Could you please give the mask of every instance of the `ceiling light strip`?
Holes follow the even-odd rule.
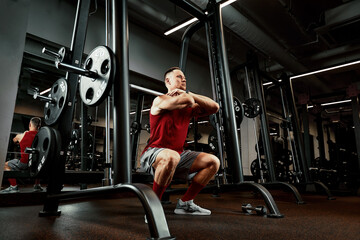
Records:
[[[338,101],[325,103],[319,104],[322,106],[326,106],[338,104],[350,102],[352,101],[349,99],[347,100]],[[309,108],[313,108],[315,106],[311,105],[309,105],[307,106],[308,110]]]
[[[290,80],[307,76],[312,75],[319,73],[320,73],[337,69],[353,65],[359,64],[360,62],[360,60],[358,60],[353,62],[352,62],[336,66],[323,69],[314,71],[311,72],[298,75],[297,75],[290,77]]]
[[[164,35],[167,35],[165,36],[169,35],[174,32],[180,29],[189,25],[198,20],[197,18],[193,18],[189,20],[169,30],[164,33]]]
[[[166,36],[171,34],[182,28],[183,28],[189,25],[198,20],[198,19],[194,17],[194,18],[191,19],[179,25],[172,28],[164,33],[165,36],[166,34]],[[220,4],[220,8],[222,8],[233,3],[234,2],[238,0],[230,0],[225,2],[224,2]]]

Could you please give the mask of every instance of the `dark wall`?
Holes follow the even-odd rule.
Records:
[[[20,70],[24,48],[26,31],[28,18],[29,0],[8,0],[0,2],[0,67],[1,77],[0,100],[0,118],[1,120],[0,129],[0,185],[1,185],[5,160],[9,138],[10,131],[12,122]]]

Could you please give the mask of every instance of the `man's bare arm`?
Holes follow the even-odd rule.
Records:
[[[14,143],[19,142],[21,141],[24,135],[24,133],[20,134],[17,134],[13,139],[13,141]]]
[[[157,115],[161,113],[161,112],[165,110],[169,110],[182,109],[188,107],[195,107],[195,101],[193,97],[185,92],[185,91],[179,89],[174,91],[173,91],[165,95],[159,96],[158,97],[154,99],[153,104],[151,108],[151,114],[153,115]]]
[[[189,92],[188,94],[194,98],[195,102],[198,106],[196,112],[197,110],[197,115],[201,116],[205,116],[213,114],[219,111],[219,104],[210,98],[205,96]]]

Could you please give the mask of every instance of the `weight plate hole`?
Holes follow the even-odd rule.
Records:
[[[85,69],[87,70],[91,70],[92,66],[93,66],[93,62],[92,58],[88,58],[86,61],[85,65]]]
[[[62,107],[64,103],[64,97],[62,97],[59,99],[58,106],[59,108],[63,108]]]
[[[58,85],[56,84],[53,88],[53,93],[56,93],[58,90]]]
[[[94,90],[91,88],[90,87],[87,91],[85,96],[87,101],[92,101],[92,100],[94,96]]]
[[[45,138],[43,142],[43,146],[42,147],[44,152],[47,151],[47,150],[49,146],[49,138]]]
[[[109,65],[110,61],[107,59],[105,60],[104,60],[101,66],[101,72],[102,74],[106,74],[109,70],[110,66]]]
[[[49,119],[50,115],[51,115],[51,111],[49,107],[46,112],[45,119]]]

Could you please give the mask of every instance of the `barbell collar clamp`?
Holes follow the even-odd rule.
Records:
[[[55,61],[55,65],[57,69],[59,69],[66,70],[66,71],[74,73],[91,78],[96,79],[99,77],[98,73],[96,72],[91,71],[78,67],[68,64],[63,63],[59,61]]]
[[[42,50],[42,53],[52,57],[54,57],[58,59],[61,59],[62,57],[59,53],[49,50],[44,47]]]

